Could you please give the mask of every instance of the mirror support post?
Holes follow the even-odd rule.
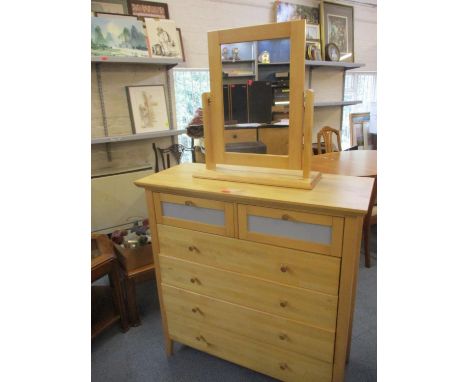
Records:
[[[203,122],[205,154],[205,158],[206,168],[210,170],[214,170],[216,166],[215,161],[213,155],[214,155],[212,137],[211,114],[212,114],[211,105],[211,96],[209,92],[202,93]]]
[[[312,136],[314,116],[314,93],[312,89],[305,90],[304,100],[305,108],[303,135],[304,142],[303,143],[303,158],[302,162],[303,176],[304,179],[309,178],[310,174],[311,159],[312,151]]]

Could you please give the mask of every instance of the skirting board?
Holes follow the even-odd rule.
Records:
[[[235,182],[274,186],[311,190],[317,184],[321,177],[321,172],[311,171],[309,178],[303,178],[301,170],[291,170],[241,166],[227,165],[216,165],[216,170],[211,170],[205,169],[198,171],[193,174],[193,178],[199,178]]]

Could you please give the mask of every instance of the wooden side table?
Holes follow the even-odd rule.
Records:
[[[139,326],[141,323],[138,311],[135,284],[139,282],[155,278],[155,271],[151,244],[146,245],[134,248],[124,248],[114,243],[114,247],[116,251],[118,260],[120,264],[124,278],[125,291],[128,309],[129,321],[132,326]]]
[[[120,276],[119,265],[116,257],[113,251],[112,242],[104,235],[100,235],[92,234],[91,241],[91,283],[106,275],[109,277],[110,286],[91,286],[91,291],[92,313],[91,320],[92,324],[91,339],[93,339],[103,331],[115,323],[119,321],[123,332],[126,332],[129,328]]]

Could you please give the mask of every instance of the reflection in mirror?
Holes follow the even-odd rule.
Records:
[[[289,81],[290,39],[277,39],[245,42],[221,45],[222,74],[224,113],[224,140],[226,152],[236,152],[281,155],[288,155],[289,99]]]

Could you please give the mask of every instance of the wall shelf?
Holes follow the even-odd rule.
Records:
[[[131,57],[109,56],[91,56],[91,63],[118,63],[141,64],[145,64],[160,65],[164,66],[173,67],[182,62],[182,59],[168,58],[163,58],[141,57]]]
[[[230,64],[247,63],[252,63],[256,61],[252,59],[253,60],[240,60],[234,61],[230,60],[230,61],[228,60],[222,61],[222,64]]]
[[[356,101],[341,101],[321,102],[316,102],[314,103],[314,107],[326,107],[343,106],[347,106],[354,105],[362,103],[362,101],[358,100],[354,100]]]
[[[305,65],[310,67],[311,69],[315,67],[317,67],[340,68],[347,70],[358,68],[365,66],[365,64],[359,63],[341,62],[327,61],[323,61],[305,60]]]
[[[165,137],[174,136],[186,133],[186,129],[180,129],[178,130],[171,130],[154,132],[150,133],[140,134],[125,135],[119,136],[105,137],[93,138],[91,141],[91,145],[96,144],[113,143],[129,141],[136,141],[140,140],[158,138]]]

